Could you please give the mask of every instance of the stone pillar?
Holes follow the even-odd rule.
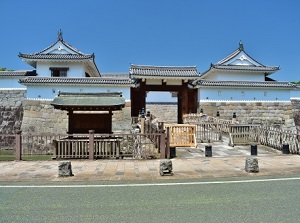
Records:
[[[258,159],[256,158],[251,157],[247,157],[246,160],[245,167],[245,171],[249,173],[250,172],[256,173],[259,172]]]
[[[59,163],[58,170],[59,168],[58,175],[60,177],[65,177],[74,176],[74,174],[72,172],[71,161],[60,161]]]

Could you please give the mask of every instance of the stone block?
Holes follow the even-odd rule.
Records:
[[[172,161],[168,159],[164,159],[166,160],[161,160],[160,163],[160,175],[162,176],[166,174],[173,176],[171,175],[173,175],[172,168]]]
[[[72,172],[71,161],[61,161],[59,162],[58,171],[58,176],[61,177],[67,177],[74,176],[74,174]]]
[[[256,173],[259,172],[258,159],[256,158],[251,157],[247,157],[246,160],[245,167],[245,171],[248,172]]]

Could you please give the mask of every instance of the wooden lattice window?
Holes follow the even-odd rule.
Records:
[[[70,69],[67,67],[51,67],[49,68],[51,71],[51,77],[67,77],[67,71]]]

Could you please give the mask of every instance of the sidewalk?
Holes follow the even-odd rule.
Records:
[[[0,182],[57,182],[86,181],[128,181],[151,180],[182,179],[212,178],[219,177],[257,176],[276,175],[281,175],[300,174],[300,159],[299,155],[292,155],[271,154],[267,155],[257,155],[260,173],[248,173],[244,170],[246,156],[209,157],[197,157],[185,158],[177,157],[172,160],[174,176],[159,176],[159,168],[160,160],[97,160],[93,161],[85,160],[71,160],[72,168],[74,176],[70,177],[58,177],[58,165],[59,161],[23,161],[17,162],[13,161],[7,162],[0,162]]]

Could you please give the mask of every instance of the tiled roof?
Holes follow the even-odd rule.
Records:
[[[126,98],[122,97],[122,94],[118,92],[112,93],[76,93],[64,92],[60,92],[58,97],[54,98],[53,102],[50,104],[52,105],[56,108],[65,109],[69,107],[78,107],[99,108],[104,108],[118,110],[125,106],[125,99]]]
[[[203,72],[201,76],[204,77],[208,76],[211,72],[210,71],[218,69],[219,70],[223,70],[242,71],[247,71],[264,72],[266,76],[275,72],[280,69],[278,66],[270,67],[272,66],[266,66],[259,62],[253,58],[248,54],[245,52],[243,44],[240,41],[239,45],[238,49],[237,49],[232,53],[226,57],[215,64],[211,64],[210,68],[207,71]],[[225,64],[234,58],[241,53],[242,53],[246,55],[250,60],[254,61],[257,65],[249,66],[251,65],[231,65]]]
[[[0,76],[9,77],[13,77],[13,76],[17,77],[26,76],[35,76],[37,75],[35,71],[25,70],[21,70],[23,71],[0,71]]]
[[[30,54],[19,53],[19,57],[25,61],[27,63],[32,66],[36,68],[37,66],[37,62],[40,60],[50,60],[71,61],[82,61],[80,60],[86,61],[87,59],[87,67],[88,73],[92,76],[101,76],[97,66],[95,63],[95,58],[94,54],[85,54],[80,51],[63,40],[62,33],[60,30],[58,37],[58,39],[53,44],[41,51],[36,53]],[[66,50],[62,53],[49,53],[50,51],[56,44],[60,46],[57,48],[59,51],[63,49]]]
[[[130,68],[130,75],[133,77],[141,78],[142,77],[167,77],[184,78],[188,77],[189,78],[196,78],[200,76],[195,66],[184,67],[164,66],[153,66],[135,65],[131,65]]]
[[[215,86],[232,87],[265,87],[286,88],[294,88],[298,87],[296,85],[289,82],[283,82],[269,81],[261,82],[241,81],[221,81],[201,80],[197,80],[196,82],[195,80],[193,84],[199,85],[197,86],[202,87],[211,87]]]
[[[79,60],[92,59],[94,58],[94,54],[89,55],[73,54],[25,54],[19,53],[19,57],[25,59],[33,59],[31,60],[46,59],[63,60]]]
[[[28,77],[19,80],[19,83],[26,84],[79,84],[92,85],[96,84],[101,85],[134,85],[134,81],[128,78],[116,78],[102,77],[78,78],[58,77]]]
[[[272,72],[279,70],[279,67],[275,67],[261,66],[257,66],[239,65],[211,65],[211,68],[222,70],[233,70],[250,71],[257,71],[270,72],[274,73]]]
[[[56,44],[59,42],[63,43],[61,44],[63,45],[69,49],[77,54],[82,55],[86,55],[74,47],[70,45],[70,44],[63,40],[62,32],[60,31],[58,35],[57,41],[53,43],[53,44],[41,51],[34,54],[45,54],[46,51],[51,48]]]
[[[227,62],[234,58],[237,55],[242,52],[244,53],[250,58],[254,61],[261,66],[265,66],[264,65],[260,63],[256,60],[251,57],[250,55],[245,52],[243,44],[240,41],[239,45],[238,49],[237,49],[232,53],[220,61],[215,64],[216,65],[222,65]]]

